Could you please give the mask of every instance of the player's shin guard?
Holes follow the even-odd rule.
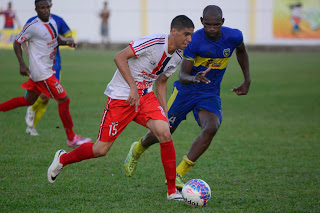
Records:
[[[191,161],[191,159],[190,161],[186,155],[184,155],[182,160],[178,167],[177,166],[177,170],[176,170],[178,174],[180,174],[182,176],[186,174],[195,164],[196,163]]]
[[[59,114],[60,117],[67,135],[68,140],[72,141],[74,138],[75,134],[72,129],[73,125],[73,123],[71,115],[69,111],[69,107],[70,99],[68,98],[67,100],[63,101],[64,102],[58,104]]]
[[[96,158],[94,154],[93,155],[92,145],[93,147],[94,143],[84,143],[72,151],[68,153],[61,155],[60,159],[60,163],[64,165],[63,166],[74,163],[79,162],[83,160],[94,158]]]
[[[169,195],[173,193],[175,193],[176,189],[175,185],[176,171],[176,159],[175,150],[173,145],[172,140],[171,141],[162,143],[160,143],[161,152],[161,156],[162,162],[164,168],[165,174],[167,181],[168,193]]]
[[[7,111],[14,109],[18,107],[24,106],[28,106],[32,104],[31,102],[30,104],[30,102],[26,100],[24,96],[20,97],[16,97],[9,100],[0,104],[0,111],[6,112]]]

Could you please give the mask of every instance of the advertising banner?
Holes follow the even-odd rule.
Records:
[[[273,36],[276,38],[309,39],[320,39],[320,0],[303,0],[299,1],[287,0],[274,0],[273,11]]]

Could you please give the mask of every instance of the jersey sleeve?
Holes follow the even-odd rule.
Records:
[[[72,33],[69,27],[65,21],[61,18],[60,21],[58,28],[58,33],[63,36],[65,37],[69,37],[72,36]]]
[[[17,42],[21,44],[25,42],[26,41],[27,41],[31,38],[33,33],[32,30],[32,23],[29,23],[25,24],[25,25],[22,30],[17,36],[15,40],[15,42]]]
[[[237,29],[235,29],[234,38],[234,43],[236,47],[237,47],[243,43],[243,35],[241,31]]]
[[[183,57],[184,59],[194,61],[196,57],[196,48],[195,48],[197,45],[193,43],[195,42],[191,41],[188,45],[183,52]]]
[[[154,47],[158,44],[162,44],[165,42],[165,38],[146,37],[142,37],[132,40],[129,44],[136,58],[140,58],[139,57],[147,54],[152,51]]]

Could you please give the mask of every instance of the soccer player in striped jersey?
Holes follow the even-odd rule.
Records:
[[[47,97],[42,93],[33,105],[28,107],[25,119],[27,126],[26,133],[31,135],[37,137],[38,133],[35,127],[38,122],[43,116],[45,113],[50,99]],[[51,14],[52,19],[53,18],[57,25],[58,34],[64,38],[70,41],[73,41],[72,33],[69,27],[64,20],[60,17],[54,14]],[[53,68],[55,77],[60,81],[61,72],[61,61],[59,47],[58,45],[57,49]],[[31,22],[38,17],[36,15],[28,20],[26,24],[30,23]],[[50,4],[50,8],[52,8],[52,0],[47,0]],[[28,52],[27,46],[23,44],[23,46],[26,52]]]
[[[206,151],[219,128],[222,121],[222,112],[220,94],[220,85],[229,60],[234,50],[236,51],[237,59],[243,73],[244,81],[239,87],[235,87],[231,90],[238,95],[245,95],[248,93],[251,81],[249,71],[249,61],[245,46],[243,42],[243,37],[241,31],[223,26],[224,20],[221,8],[215,5],[208,5],[203,12],[203,16],[200,20],[204,27],[193,34],[192,41],[184,51],[184,58],[180,69],[179,80],[174,82],[174,87],[173,92],[168,102],[168,115],[171,128],[170,129],[172,134],[181,122],[186,119],[187,114],[192,111],[194,115],[195,119],[202,130],[201,134],[194,140],[187,155],[184,155],[182,161],[177,167],[176,188],[181,189],[184,185],[181,178],[184,175],[194,166],[197,159]],[[133,143],[128,155],[131,161],[125,165],[125,169],[128,176],[132,176],[136,168],[138,159],[143,152],[153,144],[158,142],[157,138],[153,134],[149,133],[138,141]]]
[[[46,0],[35,0],[35,9],[38,15],[38,17],[31,22],[25,25],[24,27],[17,37],[14,43],[14,50],[19,62],[20,68],[20,74],[24,76],[30,76],[29,81],[20,85],[27,90],[27,94],[21,97],[17,97],[0,104],[0,111],[8,111],[23,106],[30,106],[35,102],[41,93],[45,94],[48,97],[56,99],[58,103],[59,114],[63,124],[67,137],[67,142],[68,146],[78,146],[83,143],[90,142],[91,138],[83,138],[73,132],[73,124],[69,109],[70,100],[66,92],[54,75],[53,65],[58,45],[68,45],[75,48],[76,44],[72,41],[63,40],[58,36],[57,29],[57,25],[53,18],[50,15],[50,3]],[[29,42],[28,50],[29,56],[29,69],[25,64],[22,53],[22,43],[27,41]]]
[[[53,161],[48,170],[48,181],[53,184],[64,166],[84,160],[99,157],[105,156],[113,144],[116,139],[130,122],[133,121],[150,129],[156,136],[160,142],[161,157],[166,179],[168,183],[167,187],[168,191],[167,196],[168,200],[183,200],[182,196],[176,189],[175,184],[176,170],[175,172],[176,162],[175,151],[172,140],[167,117],[166,94],[166,87],[167,79],[176,71],[182,60],[182,54],[180,50],[185,49],[189,42],[194,31],[194,26],[192,21],[184,15],[179,15],[172,20],[170,34],[155,34],[136,39],[130,42],[129,46],[122,50],[115,56],[114,60],[118,68],[113,77],[106,88],[105,93],[108,97],[106,106],[104,110],[99,130],[97,141],[94,143],[87,143],[82,145],[67,154],[64,150],[57,151]],[[156,86],[157,98],[153,92],[152,88],[154,81]]]

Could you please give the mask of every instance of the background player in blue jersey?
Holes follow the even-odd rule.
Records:
[[[173,92],[168,102],[168,118],[171,127],[170,130],[172,134],[181,122],[186,119],[188,113],[193,111],[195,119],[202,130],[201,134],[194,140],[187,155],[185,155],[177,168],[176,187],[180,190],[184,185],[181,179],[195,164],[196,160],[206,151],[219,128],[222,121],[222,114],[220,94],[220,85],[229,60],[234,50],[236,50],[237,59],[243,73],[244,81],[239,87],[235,87],[231,90],[238,95],[247,95],[250,85],[249,62],[241,31],[237,29],[233,29],[223,26],[224,20],[220,7],[213,5],[209,5],[203,10],[203,15],[200,19],[204,27],[193,34],[192,40],[184,51],[184,58],[181,67],[179,77],[179,81],[174,82],[174,87]],[[148,132],[147,135],[140,139],[139,142],[134,142],[126,158],[131,160],[125,165],[125,170],[128,176],[132,176],[136,168],[138,157],[149,147],[158,141],[152,133]]]
[[[32,106],[28,107],[25,119],[28,127],[27,126],[26,133],[35,136],[39,135],[35,127],[38,122],[43,116],[47,108],[49,100],[50,99],[43,94],[41,94],[37,100]],[[57,15],[51,14],[51,16],[55,21],[57,23],[58,31],[59,36],[63,36],[64,40],[74,41],[73,39],[71,30],[63,19]],[[61,61],[59,49],[59,47],[57,47],[57,52],[55,58],[55,63],[53,68],[55,71],[55,76],[60,82]],[[29,23],[34,20],[38,16],[34,16],[27,21],[27,23]],[[52,1],[48,0],[49,4],[50,2],[50,7],[52,7]],[[24,48],[26,49],[26,47],[24,44]]]

